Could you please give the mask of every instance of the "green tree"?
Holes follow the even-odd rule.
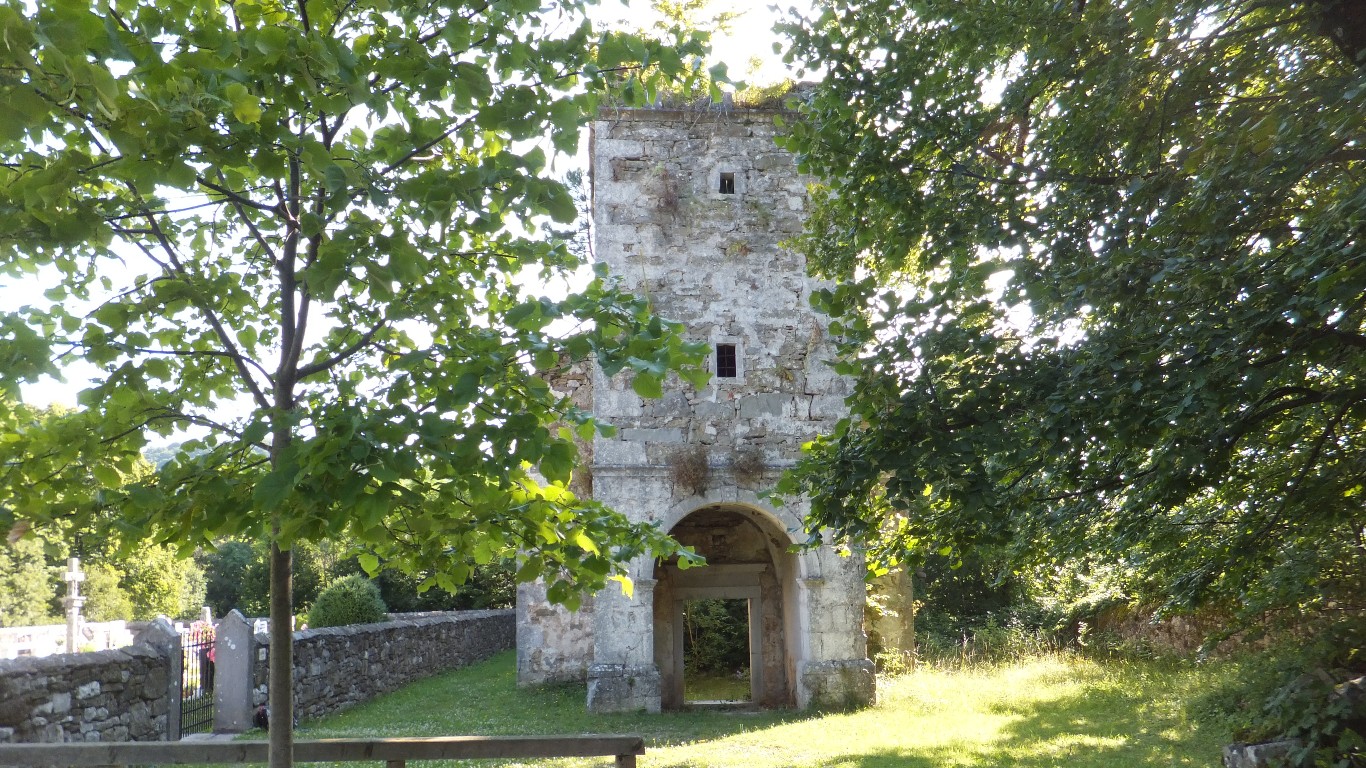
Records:
[[[732,10],[712,10],[712,0],[651,0],[650,6],[656,18],[650,30],[655,34],[680,38],[696,37],[700,40],[705,40],[715,33],[728,33],[735,21],[743,12]],[[667,97],[683,101],[712,101],[720,98],[719,85],[729,82],[725,63],[714,63],[709,66],[703,57],[697,56],[680,62],[682,69],[688,76],[668,89]]]
[[[845,0],[823,7],[818,19],[790,24],[793,59],[828,72],[787,139],[807,170],[826,180],[800,245],[818,273],[839,283],[818,297],[842,343],[840,370],[858,376],[849,420],[815,446],[786,488],[814,495],[810,524],[852,539],[880,541],[887,560],[995,546],[1021,564],[1089,554],[1139,570],[1173,608],[1213,603],[1241,608],[1245,615],[1350,614],[1364,606],[1363,473],[1366,464],[1366,244],[1361,237],[1366,198],[1366,12],[1360,3],[1223,1],[962,3]]]
[[[160,615],[181,619],[195,618],[204,603],[205,581],[203,572],[192,558],[179,556],[175,547],[168,545],[144,544],[139,549],[138,556],[125,559],[118,565],[123,572],[120,584],[132,602],[134,618],[148,620]]]
[[[1118,559],[1144,559],[1179,605],[1226,597],[1257,609],[1361,600],[1350,575],[1362,572],[1362,470],[1366,458],[1366,246],[1359,238],[1366,163],[1366,69],[1355,61],[1366,47],[1325,36],[1327,4],[1266,5],[1241,1],[1081,4],[838,3],[808,26],[793,27],[795,56],[831,71],[788,140],[809,170],[830,180],[801,243],[818,272],[843,283],[818,297],[844,342],[842,370],[859,374],[852,416],[808,457],[798,484],[817,495],[812,522],[858,538],[883,535],[912,551],[956,550],[984,543],[1013,545],[1021,557],[1107,549]],[[867,503],[885,483],[888,504]]]
[[[135,618],[135,609],[132,598],[123,586],[123,574],[111,565],[100,563],[81,563],[87,578],[81,586],[81,592],[86,598],[82,611],[84,618],[89,621],[100,622],[123,620],[131,620]]]
[[[0,409],[5,515],[46,523],[113,510],[121,533],[175,543],[183,554],[227,536],[271,541],[271,620],[284,627],[292,616],[291,549],[299,541],[341,536],[361,543],[367,569],[382,561],[429,575],[426,582],[453,589],[477,565],[522,552],[518,578],[549,577],[551,598],[573,604],[578,589],[601,587],[625,558],[669,542],[661,535],[564,490],[576,457],[571,435],[547,427],[559,421],[587,435],[599,428],[590,417],[556,398],[536,372],[592,357],[609,376],[629,369],[639,392],[657,392],[662,375],[680,366],[700,377],[700,349],[600,276],[580,292],[556,300],[524,287],[582,265],[563,244],[542,234],[577,214],[564,185],[548,177],[548,152],[573,150],[607,75],[634,104],[702,47],[695,36],[679,51],[629,35],[593,32],[578,3],[346,2],[113,2],[96,6],[14,0],[0,7],[0,97],[8,111],[0,129],[0,274],[52,281],[44,300],[0,314],[4,392],[53,370],[57,357],[85,359],[103,373],[73,414],[40,424]],[[292,721],[290,633],[272,633],[270,697],[277,722]],[[150,435],[187,438],[153,477],[124,484]],[[290,764],[292,729],[271,731],[271,765]],[[95,479],[75,488],[77,467]]]
[[[750,668],[748,600],[731,599],[704,599],[685,602],[683,614],[685,663],[689,674],[694,672],[712,675],[727,675]]]
[[[297,612],[305,612],[329,578],[320,548],[314,542],[299,542],[293,549],[292,602]],[[262,541],[252,548],[252,556],[242,573],[238,607],[248,616],[263,616],[269,613],[270,579],[270,550],[268,542]]]
[[[45,499],[63,509],[83,508],[88,514],[59,514],[39,528],[33,529],[26,520],[10,529],[10,536],[31,552],[38,553],[45,561],[45,587],[28,591],[32,598],[47,601],[46,616],[63,617],[66,587],[61,577],[71,556],[80,558],[87,577],[80,590],[87,599],[82,614],[89,620],[150,619],[161,613],[174,617],[185,617],[197,612],[203,597],[202,574],[194,563],[150,539],[128,539],[123,553],[111,533],[122,527],[106,497],[107,493],[80,460],[60,469],[47,463],[48,470],[65,475],[63,491]],[[24,425],[9,434],[32,430],[41,425],[57,425],[73,415],[71,410],[60,405],[37,409],[13,404],[0,406],[0,413]],[[127,474],[120,479],[123,484],[147,481],[154,473],[152,465],[140,457],[135,457]]]
[[[516,582],[514,576],[518,566],[514,560],[508,559],[474,567],[466,581],[453,593],[439,587],[421,589],[425,579],[422,574],[409,574],[391,569],[382,570],[374,580],[390,613],[466,610],[514,607],[516,598]],[[364,571],[354,557],[340,562],[328,573],[334,578]]]
[[[223,616],[235,608],[247,614],[243,599],[246,589],[245,583],[248,569],[253,560],[254,550],[250,544],[239,541],[226,541],[200,556],[206,582],[205,602],[212,609],[215,616]]]
[[[55,620],[49,605],[54,593],[51,573],[46,561],[42,542],[34,538],[25,538],[0,545],[0,626],[25,626],[45,624]]]

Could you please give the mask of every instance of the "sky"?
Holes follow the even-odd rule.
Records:
[[[773,32],[773,25],[788,14],[787,9],[795,5],[805,13],[810,13],[810,0],[784,0],[781,9],[763,0],[712,0],[708,14],[727,11],[741,14],[731,23],[730,31],[713,37],[713,60],[727,63],[731,78],[758,85],[772,84],[793,77],[774,49],[780,38]],[[79,363],[63,365],[64,381],[49,379],[24,387],[24,401],[32,405],[43,406],[55,403],[75,405],[78,392],[87,387],[97,372],[91,365]],[[630,0],[629,4],[614,0],[602,0],[592,15],[605,23],[630,28],[648,28],[653,20],[649,0]],[[36,295],[42,290],[37,280],[21,280],[0,277],[0,306],[7,310],[42,300]]]

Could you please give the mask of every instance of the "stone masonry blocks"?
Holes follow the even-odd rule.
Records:
[[[798,172],[794,157],[777,146],[774,111],[721,109],[605,110],[593,125],[591,156],[595,252],[627,290],[649,298],[658,315],[682,323],[687,337],[717,352],[719,343],[734,346],[737,373],[698,387],[668,376],[661,399],[645,400],[633,393],[628,376],[591,375],[591,409],[598,419],[619,427],[615,436],[594,438],[592,498],[634,519],[671,529],[692,514],[749,515],[774,543],[768,567],[770,626],[761,641],[767,667],[778,653],[785,692],[764,693],[763,699],[807,707],[871,701],[875,692],[862,629],[862,560],[837,557],[830,548],[787,555],[787,547],[805,538],[799,529],[807,504],[798,499],[781,508],[769,507],[757,494],[800,457],[801,444],[832,429],[844,414],[848,382],[827,366],[836,353],[809,299],[823,284],[807,275],[802,255],[782,245],[802,231],[809,180]],[[584,675],[588,681],[588,707],[597,712],[660,710],[662,685],[674,692],[677,674],[660,672],[675,644],[666,636],[676,604],[651,563],[632,563],[632,576],[642,584],[629,599],[613,588],[595,596],[591,617],[540,608],[534,589],[519,590],[519,679],[522,683]]]

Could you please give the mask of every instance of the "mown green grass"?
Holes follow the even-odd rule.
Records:
[[[880,681],[878,705],[860,711],[839,713],[689,711],[663,714],[591,715],[585,711],[583,685],[519,689],[515,686],[514,657],[509,652],[483,664],[427,680],[341,715],[303,724],[297,738],[469,735],[641,734],[649,747],[639,764],[659,768],[705,767],[766,768],[813,766],[849,768],[943,768],[961,766],[1066,766],[1073,768],[1216,765],[1229,734],[1188,720],[1183,704],[1226,673],[1223,668],[1148,661],[1098,663],[1071,656],[1057,655],[956,672],[925,670]],[[564,768],[612,764],[610,759],[535,762]],[[521,766],[532,763],[485,761],[469,765]]]

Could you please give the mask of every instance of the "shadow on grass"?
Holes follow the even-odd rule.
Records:
[[[1165,766],[1211,766],[1219,764],[1222,745],[1229,741],[1229,734],[1217,727],[1188,720],[1182,704],[1211,677],[1206,673],[1193,674],[1175,667],[1162,670],[1156,676],[1134,668],[1118,674],[1108,669],[1075,670],[1069,673],[1074,692],[1031,700],[1026,697],[1003,699],[985,708],[1005,722],[984,739],[951,739],[941,743],[850,752],[818,763],[833,768],[928,768],[1006,766],[1022,768],[1133,768]]]
[[[462,735],[640,734],[651,744],[670,744],[722,738],[737,733],[819,717],[815,713],[781,710],[746,712],[691,710],[663,715],[643,713],[593,714],[585,711],[586,689],[583,683],[518,688],[515,684],[515,656],[510,651],[478,665],[429,678],[341,714],[302,724],[297,733],[298,739]]]
[[[585,709],[583,684],[517,689],[513,655],[503,654],[489,662],[424,681],[343,714],[303,725],[298,739],[458,735],[639,734],[648,742],[643,768],[822,766],[832,768],[937,768],[992,766],[1098,768],[1215,765],[1227,736],[1186,720],[1182,704],[1199,688],[1210,683],[1209,673],[1150,665],[1091,665],[1030,669],[1014,676],[983,675],[888,682],[890,694],[879,707],[843,714],[779,711],[741,712],[687,711],[658,715],[642,714],[591,715]],[[603,761],[555,760],[536,765],[572,766],[601,765]],[[521,765],[486,760],[468,765]]]

